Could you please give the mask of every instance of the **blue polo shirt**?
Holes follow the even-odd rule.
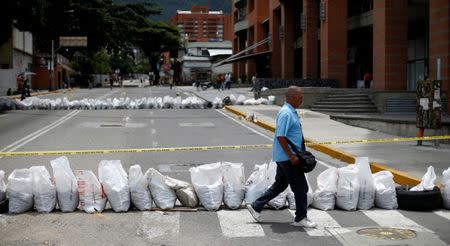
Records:
[[[278,112],[276,120],[276,126],[272,153],[272,157],[273,161],[277,162],[288,161],[289,159],[279,143],[277,137],[281,136],[286,137],[300,150],[302,142],[302,133],[301,124],[297,112],[289,103],[285,103]]]

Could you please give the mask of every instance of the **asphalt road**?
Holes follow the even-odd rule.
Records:
[[[0,215],[0,245],[81,245],[85,244],[104,245],[300,245],[346,245],[445,245],[450,243],[450,211],[441,211],[422,213],[403,211],[385,211],[377,209],[366,211],[348,212],[337,210],[327,212],[310,209],[310,217],[320,225],[316,230],[306,230],[290,226],[293,219],[292,211],[285,209],[280,211],[264,210],[262,224],[254,223],[247,210],[230,211],[225,209],[214,212],[139,212],[115,213],[109,209],[103,213],[93,215],[82,212],[41,214],[33,212],[17,215]],[[0,115],[0,151],[73,150],[139,148],[263,144],[273,142],[271,133],[249,124],[222,110],[209,109],[205,110],[197,109],[180,110],[170,109],[149,110],[45,111],[10,111]],[[250,174],[255,164],[269,163],[272,150],[266,149],[112,154],[67,156],[73,169],[91,169],[96,173],[100,160],[119,159],[126,170],[132,165],[139,163],[144,171],[151,167],[158,169],[166,175],[190,182],[189,168],[197,165],[221,161],[240,162],[244,163],[246,179]],[[67,96],[71,99],[121,97],[137,98],[180,94],[183,98],[192,94],[179,88],[170,91],[167,87],[127,88],[77,90],[65,95],[55,94],[46,96],[52,98]],[[358,229],[389,227],[412,229],[417,234],[413,239],[395,240],[378,240],[357,234]],[[51,172],[50,161],[58,156],[35,156],[31,157],[0,157],[0,167],[8,176],[15,168],[27,168],[34,165],[45,165]],[[322,154],[314,152],[321,161],[317,168],[309,176],[311,187],[315,189],[317,175],[331,165],[339,167],[343,164]]]

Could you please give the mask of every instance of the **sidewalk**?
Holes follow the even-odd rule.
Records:
[[[42,90],[34,92],[31,93],[31,97],[41,96],[51,94],[59,93],[63,93],[70,90],[71,91],[78,89],[76,88],[73,88],[69,89],[63,89],[51,91],[47,90]],[[18,99],[22,98],[21,97],[20,93],[19,95],[7,96],[0,96],[0,98]]]
[[[396,179],[398,183],[413,183],[418,182],[425,173],[428,166],[430,165],[434,166],[437,177],[437,182],[439,182],[442,176],[442,172],[450,166],[449,158],[450,154],[450,145],[442,144],[437,148],[430,142],[424,142],[424,146],[416,146],[416,142],[398,142],[394,143],[378,143],[356,144],[337,144],[325,146],[320,151],[347,162],[351,162],[352,157],[367,156],[371,162],[377,162],[372,167],[373,169],[382,170],[390,168],[397,174],[412,178],[408,180],[404,178]],[[311,111],[306,109],[300,109],[299,114],[302,118],[302,124],[307,141],[336,141],[370,139],[393,138],[400,137],[357,127],[350,126],[330,119],[329,115]],[[227,107],[227,109],[238,114],[251,115],[255,116],[260,125],[268,129],[275,126],[275,117],[280,107],[275,105],[260,105],[258,106],[235,106]],[[394,170],[401,171],[396,173]]]

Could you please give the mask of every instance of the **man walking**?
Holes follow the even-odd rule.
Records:
[[[296,207],[296,215],[292,225],[308,228],[316,227],[316,224],[307,218],[307,195],[308,187],[305,175],[299,166],[300,162],[296,154],[289,147],[287,138],[299,149],[301,149],[303,136],[301,125],[296,109],[299,108],[303,101],[303,92],[298,86],[290,86],[286,93],[286,102],[279,111],[277,115],[272,157],[277,165],[276,175],[274,184],[259,198],[251,204],[247,204],[247,208],[256,221],[261,222],[261,213],[264,205],[277,196],[282,192],[290,185],[291,188],[295,195]]]

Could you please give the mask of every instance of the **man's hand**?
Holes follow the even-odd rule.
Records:
[[[294,155],[294,154],[289,157],[290,161],[293,166],[296,166],[300,164],[300,161],[298,157],[296,156],[298,155]]]

